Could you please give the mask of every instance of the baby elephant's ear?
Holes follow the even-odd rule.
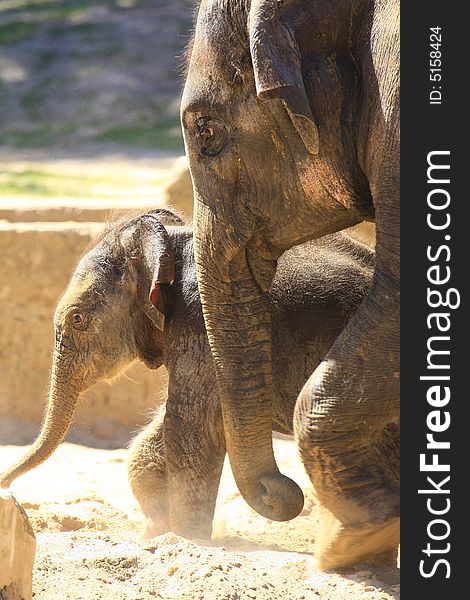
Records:
[[[250,48],[254,72],[257,95],[261,100],[274,99],[282,101],[286,108],[292,123],[307,149],[312,154],[319,154],[319,139],[318,130],[311,111],[302,76],[300,51],[296,44],[293,34],[281,20],[278,0],[252,0],[250,9],[249,22]]]
[[[167,284],[172,285],[174,281],[174,255],[165,253],[158,256],[155,275],[152,280],[149,295],[149,299],[152,306],[149,316],[157,327],[161,330],[163,330],[166,312],[164,301],[162,296],[160,284]]]
[[[173,245],[164,226],[155,218],[149,217],[151,227],[147,232],[146,238],[144,242],[148,247],[146,252],[148,267],[151,274],[151,281],[149,293],[149,298],[151,305],[148,315],[159,329],[163,330],[166,312],[164,301],[161,290],[161,285],[173,285],[175,274],[175,261]]]
[[[151,304],[146,311],[147,315],[160,330],[163,331],[165,320],[165,307],[163,298],[161,292],[160,285],[157,283],[153,283],[149,296]]]

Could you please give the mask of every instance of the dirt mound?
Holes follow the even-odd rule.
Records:
[[[147,540],[140,539],[141,513],[127,485],[126,450],[99,450],[64,443],[47,463],[19,479],[13,486],[13,491],[26,510],[37,536],[37,550],[33,587],[35,600],[102,600],[119,598],[144,600],[156,598],[186,600],[246,600],[306,600],[318,598],[336,600],[389,600],[398,598],[399,569],[381,569],[363,566],[344,573],[320,573],[314,569],[313,548],[319,516],[313,493],[291,440],[275,439],[275,452],[282,470],[299,482],[306,494],[306,507],[301,516],[291,522],[281,523],[266,520],[252,511],[240,497],[227,463],[224,469],[217,505],[212,542],[189,541],[169,533]],[[0,465],[7,465],[25,449],[17,446],[0,446]]]

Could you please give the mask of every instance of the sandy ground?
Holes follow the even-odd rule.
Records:
[[[126,465],[126,450],[100,450],[66,443],[61,445],[47,463],[16,481],[11,490],[26,509],[37,536],[38,545],[34,576],[34,600],[96,600],[114,599],[144,600],[152,598],[195,600],[204,599],[236,600],[255,599],[305,600],[309,599],[386,600],[399,598],[399,570],[362,565],[343,573],[320,573],[313,568],[313,548],[318,522],[318,513],[310,486],[291,440],[275,439],[275,451],[282,470],[296,480],[306,492],[306,506],[300,517],[286,524],[268,521],[253,512],[240,497],[227,464],[224,469],[215,518],[213,541],[209,543],[186,540],[170,533],[147,540],[140,538],[141,514],[127,484]],[[1,446],[0,451],[0,466],[7,465],[25,449],[18,446]]]

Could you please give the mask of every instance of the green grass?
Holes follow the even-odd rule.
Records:
[[[0,24],[0,44],[11,44],[20,42],[33,36],[36,32],[38,28],[38,24],[29,22],[18,21],[14,21],[9,23]]]
[[[33,18],[39,20],[67,19],[83,13],[98,5],[106,6],[119,9],[130,9],[150,4],[156,0],[0,0],[0,14],[16,14],[21,15],[27,14],[28,19]]]
[[[27,12],[28,20],[32,18],[41,20],[72,17],[87,10],[97,3],[92,0],[0,0],[0,14],[2,13],[23,15]]]
[[[104,130],[88,140],[89,142],[108,143],[122,146],[149,149],[158,149],[184,152],[184,147],[179,118],[175,116],[162,121],[149,124],[138,123],[130,125],[114,126]],[[64,123],[40,124],[28,131],[22,130],[14,130],[3,133],[2,142],[13,147],[21,149],[26,148],[45,148],[70,142],[73,139],[77,139],[78,129],[76,124]],[[40,108],[41,100],[41,95],[34,90],[24,96],[22,101],[25,108],[34,116]]]
[[[184,147],[180,124],[179,117],[173,117],[163,122],[151,123],[147,125],[125,125],[108,128],[96,136],[95,140],[101,142],[108,142],[121,145],[142,147],[147,148],[159,148],[171,150],[179,150],[183,151]]]
[[[81,24],[74,24],[70,22],[73,17],[85,13],[95,3],[82,0],[72,0],[67,2],[39,0],[35,2],[8,1],[0,4],[0,16],[9,16],[11,20],[0,25],[0,44],[15,44],[35,37],[41,25],[52,29],[62,29],[63,25],[54,27],[54,23],[63,21],[68,26],[72,26],[86,30],[94,25],[85,23]]]
[[[25,11],[41,10],[45,7],[52,5],[56,6],[61,4],[64,0],[1,0],[0,5],[0,12],[4,12]]]
[[[37,91],[34,89],[25,93],[21,99],[21,103],[25,109],[29,112],[30,116],[36,119],[39,115],[39,110],[42,104],[43,100],[43,96]]]
[[[0,171],[0,197],[40,197],[99,198],[116,199],[122,197],[139,197],[139,187],[142,183],[139,178],[139,174],[119,170],[107,171],[85,175],[82,169],[75,169],[68,172],[56,172],[53,167],[43,168],[39,164],[18,168],[7,168]],[[149,194],[149,189],[153,188],[157,190],[159,182],[158,178],[145,180],[145,194]]]
[[[71,193],[76,189],[74,185],[67,185],[67,181],[62,177],[58,179],[57,176],[33,170],[25,170],[18,172],[5,172],[0,174],[0,196],[55,196],[60,195],[60,188],[69,189]],[[58,182],[63,185],[57,185]],[[75,182],[70,181],[69,184]]]
[[[106,176],[86,176],[75,173],[66,174],[43,170],[39,168],[28,168],[0,173],[0,196],[68,197],[109,197],[113,193],[104,191],[109,188],[111,190],[123,183],[128,182],[121,178],[109,180]]]
[[[4,133],[2,137],[2,142],[17,148],[43,148],[66,141],[67,137],[74,133],[77,128],[71,124],[45,124],[40,125],[29,131],[15,130]]]
[[[58,24],[49,26],[47,30],[47,34],[50,38],[59,39],[68,34],[72,31],[79,34],[83,35],[83,40],[81,41],[85,44],[98,40],[101,29],[99,24],[84,22],[82,23],[58,22]]]

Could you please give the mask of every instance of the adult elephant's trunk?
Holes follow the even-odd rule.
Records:
[[[56,358],[53,366],[48,406],[40,434],[25,455],[0,476],[0,486],[7,489],[15,479],[44,462],[56,449],[63,439],[69,427],[73,417],[79,394],[74,391],[70,391],[70,382],[59,375],[60,369]]]
[[[247,503],[260,514],[270,519],[282,521],[291,519],[298,515],[303,506],[303,493],[294,482],[280,473],[275,461],[272,444],[271,322],[267,303],[254,278],[247,259],[246,248],[240,245],[240,240],[232,237],[233,228],[227,227],[218,236],[214,224],[214,215],[200,202],[196,202],[195,251],[199,286],[208,335],[215,364],[222,409],[227,447],[233,473],[239,489]]]

